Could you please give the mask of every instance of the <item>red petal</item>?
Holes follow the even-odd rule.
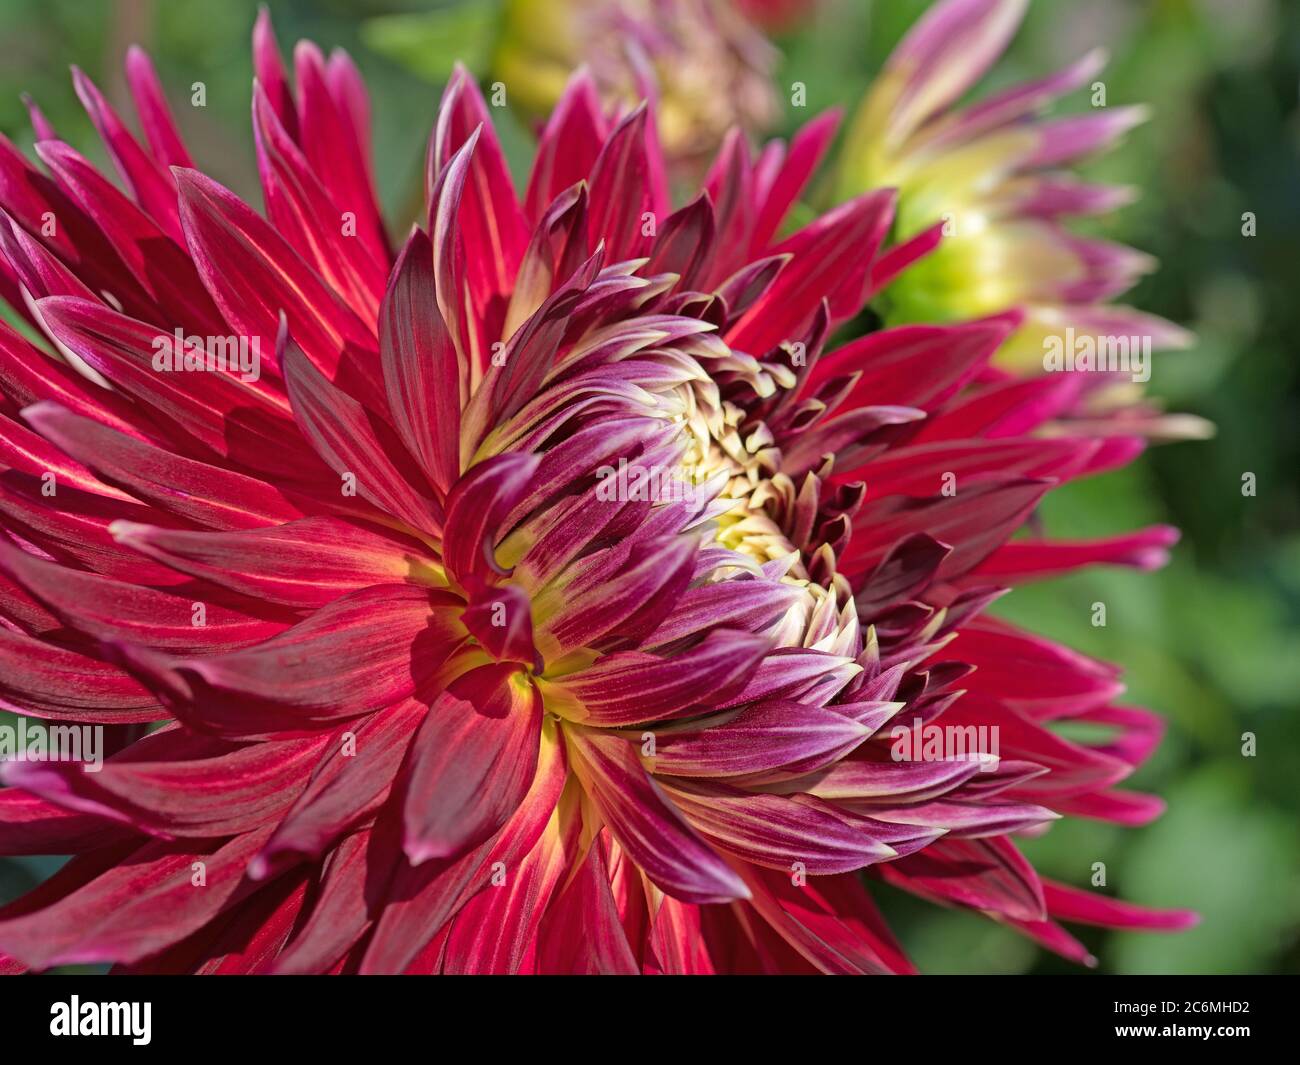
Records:
[[[749,893],[740,877],[688,824],[641,765],[629,740],[573,726],[566,728],[577,773],[587,793],[602,814],[615,838],[650,880],[667,893],[685,902],[712,903],[748,898]]]
[[[594,82],[587,70],[580,70],[573,75],[553,110],[540,139],[529,182],[526,199],[527,215],[538,220],[560,193],[589,177],[608,135],[606,124]]]
[[[192,167],[192,162],[175,125],[174,119],[152,62],[147,54],[137,46],[131,46],[126,55],[126,77],[143,130],[154,158],[164,168],[172,166]]]
[[[0,921],[0,947],[38,969],[56,965],[111,961],[133,962],[169,946],[206,924],[233,901],[242,881],[245,863],[270,829],[243,835],[212,849],[196,849],[194,843],[150,842],[81,889],[34,913]],[[196,863],[202,864],[205,886],[195,887]]]
[[[331,517],[310,517],[277,526],[229,533],[173,530],[119,521],[110,528],[115,540],[172,568],[247,595],[273,603],[307,607],[322,606],[344,594],[374,585],[402,582],[437,584],[438,566],[424,545],[394,533],[382,533],[367,526]]]
[[[532,454],[513,452],[499,455],[477,464],[457,483],[447,502],[447,516],[443,541],[444,561],[450,573],[463,583],[489,580],[492,574],[505,573],[495,560],[495,546],[509,531],[506,518],[527,489],[533,487],[540,459]]]
[[[394,433],[372,410],[329,382],[292,341],[283,346],[282,362],[289,397],[299,424],[321,457],[343,479],[352,478],[356,493],[419,532],[436,533],[441,529],[441,508],[421,484],[423,478]]]
[[[480,667],[458,679],[430,705],[429,712],[410,749],[404,805],[404,851],[414,866],[433,858],[453,858],[496,833],[520,805],[535,776],[543,703],[534,683],[513,664]]]
[[[463,637],[464,630],[448,609],[460,601],[451,596],[406,585],[379,585],[339,598],[282,634],[250,649],[199,658],[170,658],[127,646],[117,649],[125,661],[159,688],[180,717],[197,730],[239,738],[265,738],[279,732],[294,732],[361,715],[399,701],[432,682],[443,662]]]
[[[388,405],[396,429],[410,453],[420,461],[431,482],[446,496],[459,474],[460,376],[457,351],[439,312],[432,257],[432,245],[422,230],[415,228],[397,260],[380,314],[380,354]]]
[[[554,900],[541,921],[536,958],[536,971],[542,974],[614,975],[636,975],[640,968],[621,921],[617,905],[610,888],[610,877],[599,845],[593,845],[562,893]]]
[[[617,652],[603,656],[589,667],[548,683],[548,693],[553,687],[578,704],[573,712],[577,719],[598,727],[618,727],[679,716],[724,700],[739,691],[771,647],[768,638],[720,629],[692,649],[667,658],[636,651]],[[816,668],[820,674],[826,660],[819,657]]]
[[[1107,927],[1170,931],[1186,929],[1199,923],[1200,916],[1192,911],[1153,909],[1102,896],[1053,881],[1044,881],[1043,886],[1049,912],[1055,917],[1063,920]]]

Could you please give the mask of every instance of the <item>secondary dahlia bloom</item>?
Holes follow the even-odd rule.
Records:
[[[1108,149],[1147,114],[1142,106],[1106,106],[1104,83],[1095,81],[1105,64],[1104,51],[1092,51],[1061,71],[958,107],[958,102],[983,77],[1004,51],[1024,17],[1028,0],[945,0],[931,8],[895,49],[853,118],[836,180],[842,197],[885,185],[899,188],[895,237],[903,240],[943,229],[943,244],[890,287],[880,302],[889,323],[955,320],[1020,308],[1025,318],[998,355],[997,364],[1018,373],[1042,372],[1050,341],[1097,345],[1147,343],[1151,350],[1186,347],[1192,340],[1188,331],[1161,318],[1107,302],[1125,292],[1156,264],[1150,256],[1114,242],[1077,236],[1064,225],[1068,218],[1105,214],[1132,201],[1134,189],[1083,182],[1068,169],[1077,160]],[[1160,416],[1153,405],[1141,403],[1142,388],[1120,373],[1092,373],[1078,413],[1109,414],[1122,407],[1128,428],[1156,436],[1204,435],[1207,426],[1197,418]],[[1093,107],[1084,113],[1052,118],[1037,117],[1055,99],[1087,87]]]
[[[1117,704],[1117,670],[982,615],[1006,585],[1100,561],[1155,565],[1172,536],[1161,528],[1102,542],[1008,541],[1052,485],[1128,461],[1141,440],[1038,435],[1070,399],[1055,379],[1006,384],[983,376],[1015,317],[884,330],[824,351],[826,337],[917,254],[915,246],[881,251],[895,209],[892,192],[866,193],[779,242],[774,236],[834,133],[828,117],[755,158],[733,137],[698,198],[672,210],[645,107],[608,126],[588,81],[575,81],[545,128],[522,203],[514,194],[483,98],[462,72],[447,86],[428,153],[428,216],[392,254],[372,194],[365,92],[347,56],[298,45],[292,91],[265,16],[255,29],[253,121],[267,217],[192,167],[144,54],[127,60],[144,145],[84,76],[75,82],[130,194],[124,194],[46,127],[36,149],[45,173],[0,141],[1,240],[7,292],[30,334],[0,328],[0,621],[0,698],[7,709],[53,723],[105,725],[120,749],[95,773],[69,762],[9,762],[0,794],[0,854],[73,854],[53,878],[0,912],[0,965],[10,970],[107,961],[133,972],[910,972],[873,903],[861,871],[926,899],[981,911],[1074,960],[1089,956],[1059,921],[1174,929],[1190,921],[1041,879],[1014,843],[1066,814],[1140,825],[1159,811],[1159,800],[1115,788],[1158,742],[1153,713]],[[895,723],[996,730],[981,759],[899,757]],[[1100,726],[1110,738],[1088,745],[1057,734],[1064,719]],[[267,354],[254,368],[215,344],[222,337]]]
[[[533,117],[545,118],[561,97],[572,73],[581,66],[592,78],[605,106],[628,112],[644,98],[655,95],[658,136],[670,166],[695,180],[730,129],[737,126],[750,133],[763,133],[778,116],[778,103],[770,77],[777,58],[776,50],[732,0],[560,0],[541,4],[533,0],[509,0],[503,12],[501,34],[493,59],[494,75],[508,85],[512,101]]]

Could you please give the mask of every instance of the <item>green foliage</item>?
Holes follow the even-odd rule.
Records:
[[[362,41],[376,52],[389,58],[399,65],[433,82],[442,82],[448,78],[458,61],[479,75],[486,71],[500,13],[500,4],[486,1],[472,4],[458,4],[428,12],[404,13],[380,16],[365,22],[362,32]]]

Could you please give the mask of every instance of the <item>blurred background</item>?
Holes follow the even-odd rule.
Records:
[[[1300,344],[1300,110],[1300,3],[1280,0],[1033,0],[1025,26],[978,94],[1043,75],[1103,44],[1113,57],[1103,76],[1110,104],[1149,103],[1154,115],[1117,150],[1085,167],[1085,177],[1140,187],[1142,199],[1086,229],[1155,254],[1163,265],[1132,292],[1127,302],[1195,329],[1199,341],[1189,350],[1157,354],[1150,388],[1170,409],[1198,414],[1218,426],[1214,440],[1159,445],[1127,469],[1053,492],[1043,510],[1046,529],[1065,538],[1100,536],[1156,522],[1177,524],[1185,534],[1169,567],[1155,574],[1100,570],[1018,590],[997,606],[1004,617],[1127,668],[1128,700],[1166,715],[1169,735],[1155,757],[1129,784],[1164,796],[1170,809],[1152,825],[1134,831],[1071,818],[1024,847],[1039,869],[1053,878],[1086,885],[1096,861],[1107,865],[1106,892],[1147,904],[1194,908],[1204,916],[1200,927],[1181,935],[1081,932],[1105,973],[1300,972]],[[150,49],[197,164],[256,204],[260,203],[249,126],[253,1],[0,0],[0,130],[25,150],[33,140],[21,93],[30,93],[61,137],[102,165],[105,156],[70,86],[68,63],[84,69],[125,112],[121,58],[131,42]],[[511,36],[552,5],[504,0],[438,4],[382,0],[278,0],[270,5],[283,49],[302,36],[350,50],[370,85],[379,189],[397,233],[414,212],[426,140],[444,78],[457,58],[488,82],[504,67],[520,71]],[[780,54],[766,57],[776,110],[763,117],[782,136],[825,107],[855,104],[890,50],[927,4],[921,0],[753,0],[746,6],[778,12],[766,28]],[[1022,938],[976,916],[935,909],[883,888],[878,897],[922,972],[1073,972]],[[514,109],[493,115],[517,177],[525,173],[532,142],[529,93],[519,93]],[[0,860],[0,902],[15,897],[49,874],[58,860]],[[542,25],[546,64],[565,62],[564,50]],[[807,86],[807,109],[788,107],[794,82]],[[1089,622],[1096,601],[1108,604],[1105,628]],[[545,99],[547,71],[538,64],[534,95]],[[189,106],[196,81],[204,83],[206,106]],[[1256,756],[1242,756],[1244,732],[1256,736]],[[1255,214],[1256,235],[1242,236],[1244,212]],[[1242,496],[1245,473],[1256,475],[1257,495]],[[744,89],[764,109],[764,86]]]

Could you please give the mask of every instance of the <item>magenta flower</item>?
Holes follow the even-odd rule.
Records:
[[[80,73],[76,85],[131,195],[123,195],[38,119],[40,170],[0,143],[0,281],[32,337],[1,327],[0,698],[7,709],[54,723],[105,725],[122,747],[95,774],[70,761],[11,761],[0,794],[0,854],[74,854],[53,878],[0,913],[4,968],[114,961],[132,972],[907,972],[911,967],[871,903],[860,870],[928,899],[982,911],[1074,960],[1088,956],[1058,921],[1173,929],[1190,921],[1040,879],[1013,842],[1066,814],[1141,825],[1160,802],[1116,788],[1157,743],[1161,724],[1149,711],[1117,705],[1117,670],[982,615],[1005,586],[1099,562],[1156,566],[1174,535],[1163,527],[1093,543],[1011,538],[1052,485],[1128,462],[1141,440],[1040,434],[1071,398],[1053,378],[1007,382],[986,367],[1017,316],[885,330],[824,350],[830,334],[916,256],[915,244],[884,250],[894,195],[868,192],[782,240],[776,235],[834,134],[829,115],[755,158],[733,137],[697,198],[673,211],[646,108],[609,125],[587,80],[574,80],[544,131],[523,203],[515,197],[484,101],[463,72],[447,87],[429,150],[427,218],[392,255],[372,190],[365,92],[348,57],[299,44],[292,92],[265,15],[256,28],[253,119],[267,218],[193,168],[144,54],[127,59],[146,148]],[[927,727],[992,739],[975,757],[928,756]],[[1076,744],[1051,728],[1064,718],[1109,728],[1107,743]]]

